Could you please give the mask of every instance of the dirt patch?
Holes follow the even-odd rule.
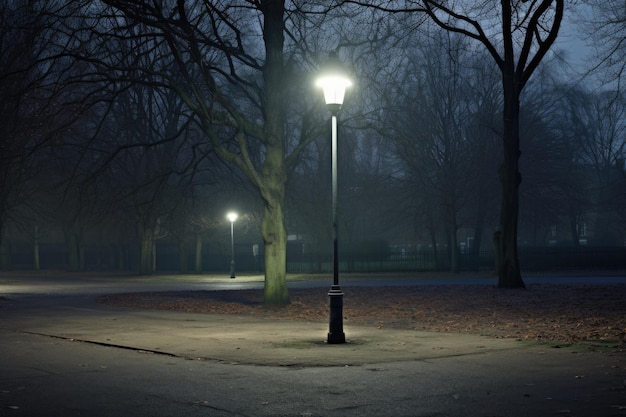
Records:
[[[626,346],[626,285],[542,285],[530,285],[527,290],[505,290],[492,287],[475,285],[410,286],[394,287],[344,287],[344,322],[348,324],[443,332],[465,332],[495,337],[567,343],[588,342]],[[328,299],[326,289],[290,289],[291,304],[281,308],[268,308],[263,305],[262,290],[153,292],[109,295],[99,297],[98,302],[124,307],[158,309],[203,313],[251,315],[279,319],[321,321],[328,320]]]

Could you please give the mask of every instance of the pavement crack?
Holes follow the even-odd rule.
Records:
[[[113,343],[96,341],[73,337],[49,334],[39,332],[23,331],[16,331],[19,333],[47,337],[56,339],[82,343],[115,348],[129,350],[141,353],[146,353],[178,358],[186,359],[188,358],[169,352],[137,347],[117,344]]]

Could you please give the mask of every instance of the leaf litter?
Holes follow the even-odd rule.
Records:
[[[536,284],[524,289],[499,289],[491,286],[471,285],[440,285],[424,286],[344,287],[344,320],[346,324],[424,331],[473,333],[492,337],[549,342],[572,343],[590,342],[622,347],[626,346],[626,285],[566,285]],[[289,290],[291,303],[283,307],[264,307],[262,290],[185,291],[114,294],[99,297],[99,302],[123,307],[157,309],[199,313],[248,315],[280,320],[324,321],[328,319],[328,295],[323,288]]]

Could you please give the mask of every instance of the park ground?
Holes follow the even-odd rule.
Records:
[[[626,349],[626,284],[596,284],[592,282],[583,284],[531,284],[525,289],[499,289],[492,285],[436,285],[344,286],[344,321],[348,324],[421,331],[469,333],[499,338],[510,338],[551,344],[555,346],[573,344],[585,344],[592,348]],[[139,292],[101,296],[98,302],[125,307],[169,310],[202,313],[248,315],[284,320],[324,321],[328,319],[328,297],[323,288],[298,288],[290,290],[291,304],[280,308],[264,307],[262,289],[212,291],[199,290]]]

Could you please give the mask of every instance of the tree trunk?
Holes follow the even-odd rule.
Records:
[[[10,250],[8,242],[4,239],[0,238],[0,270],[9,270],[11,266],[10,258]]]
[[[40,261],[40,244],[39,246],[40,241],[39,226],[35,224],[34,228],[33,245],[33,256],[34,270],[38,272],[41,268]]]
[[[79,238],[76,233],[70,231],[66,233],[66,242],[68,257],[68,270],[72,272],[77,272],[81,270],[81,257],[80,242]]]
[[[0,270],[6,270],[10,269],[10,250],[9,245],[4,235],[4,231],[2,219],[0,219]]]
[[[264,128],[266,149],[266,157],[262,170],[263,183],[258,185],[265,204],[262,225],[262,235],[265,246],[265,271],[264,304],[269,305],[285,305],[290,303],[286,280],[286,258],[287,234],[284,222],[284,199],[287,174],[285,156],[285,118],[284,79],[285,73],[283,59],[284,35],[284,16],[285,8],[283,0],[265,0],[261,6],[264,16],[264,37],[266,53],[266,61],[263,69],[265,100],[265,124]]]
[[[264,303],[267,305],[285,305],[290,303],[286,277],[286,263],[287,233],[284,225],[283,216],[283,211],[284,195],[281,195],[270,201],[266,200],[266,205],[262,225],[262,235],[264,243],[265,270]]]
[[[457,234],[456,228],[453,228],[450,232],[450,245],[449,249],[450,261],[450,272],[454,273],[458,273],[459,269],[458,243]]]
[[[449,219],[449,233],[448,238],[449,250],[450,268],[450,272],[455,273],[459,272],[459,261],[458,244],[457,229],[456,214],[454,206],[450,206]]]
[[[474,228],[474,238],[471,249],[469,250],[472,267],[473,270],[480,270],[480,250],[482,243],[482,238],[484,226],[484,211],[479,202],[478,214]]]
[[[156,244],[153,239],[152,245],[151,256],[151,268],[150,273],[154,273],[156,270],[156,261],[157,257]],[[154,232],[153,235],[154,237]]]
[[[433,253],[433,257],[434,267],[437,270],[441,269],[440,268],[438,256],[437,240],[436,235],[432,221],[429,224],[429,229],[430,233],[431,243],[433,250],[432,255]]]
[[[194,272],[199,275],[202,271],[202,250],[203,244],[202,237],[200,233],[197,233],[195,237],[195,263]]]
[[[505,100],[503,117],[504,121],[503,143],[504,159],[499,171],[502,190],[502,198],[499,233],[494,236],[494,241],[496,253],[496,265],[498,276],[498,288],[526,288],[521,276],[518,255],[517,241],[519,208],[519,186],[521,182],[521,175],[519,171],[519,159],[520,155],[519,142],[519,116],[520,112],[519,97],[520,88],[511,67],[510,71],[505,71],[503,78],[504,96]]]
[[[139,260],[138,273],[141,275],[148,275],[152,274],[153,270],[153,231],[151,227],[143,227],[140,231],[141,237],[140,237]]]

